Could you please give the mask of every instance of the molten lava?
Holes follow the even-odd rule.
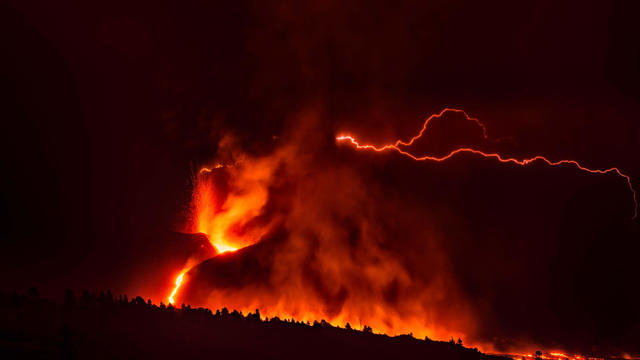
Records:
[[[553,360],[605,360],[605,358],[601,357],[586,356],[578,355],[569,355],[565,353],[556,351],[555,352],[543,353],[538,355],[529,353],[525,354],[502,354],[510,357],[515,360],[528,359],[535,360],[533,359]]]
[[[194,221],[190,231],[207,234],[209,240],[218,253],[232,252],[257,242],[266,229],[248,229],[248,221],[259,214],[267,201],[268,195],[267,186],[269,179],[265,179],[259,170],[254,173],[248,173],[242,170],[248,167],[252,169],[262,169],[261,164],[253,164],[249,161],[244,161],[236,167],[226,167],[220,164],[210,167],[203,167],[196,176],[192,204]],[[230,177],[229,182],[233,187],[232,191],[221,191],[216,188],[217,176],[223,176],[219,172]]]
[[[265,316],[311,321],[324,319],[333,325],[363,328],[365,324],[376,332],[390,334],[412,333],[419,337],[446,339],[460,337],[484,351],[492,351],[493,345],[480,335],[482,323],[478,321],[473,302],[460,289],[442,244],[444,236],[426,225],[431,214],[421,207],[403,203],[386,202],[385,194],[369,184],[371,179],[365,178],[349,164],[340,163],[334,158],[316,155],[326,148],[326,137],[313,144],[315,131],[304,128],[272,151],[255,157],[221,147],[220,153],[231,153],[225,163],[234,164],[203,167],[195,176],[191,207],[192,215],[189,232],[205,233],[217,253],[231,252],[256,244],[227,258],[210,259],[199,264],[187,264],[179,274],[169,298],[170,304],[183,299],[193,305],[215,309],[226,307],[244,312],[258,310]],[[637,217],[637,197],[630,178],[617,168],[590,169],[573,160],[552,161],[543,156],[517,159],[468,147],[458,148],[443,156],[417,155],[408,149],[426,133],[429,122],[450,112],[462,114],[482,130],[483,138],[488,139],[485,125],[458,109],[445,109],[426,119],[419,133],[411,139],[381,146],[360,143],[353,135],[340,135],[335,140],[349,142],[357,148],[377,151],[393,150],[416,161],[445,161],[460,153],[469,153],[522,166],[538,161],[553,166],[572,165],[582,171],[601,174],[614,173],[623,178],[633,194],[634,208],[633,218]],[[554,359],[561,355],[547,354],[547,358]],[[401,210],[408,216],[394,216]]]
[[[185,274],[188,270],[186,270],[182,272],[181,273],[177,278],[175,282],[175,287],[170,295],[169,294],[168,300],[170,304],[174,304],[175,302],[175,298],[174,298],[177,292],[178,291],[183,280],[183,278]]]
[[[238,167],[225,167],[220,162],[210,167],[202,167],[196,175],[192,201],[193,223],[189,230],[194,233],[202,233],[206,235],[218,254],[233,252],[249,245],[256,243],[269,228],[268,224],[258,229],[249,229],[246,222],[260,214],[267,200],[267,191],[266,187],[269,182],[269,164],[264,162],[254,163],[250,161],[243,161]],[[229,194],[218,191],[215,186],[216,170],[221,172],[228,168],[235,188]],[[173,304],[185,275],[196,263],[188,263],[175,280],[175,287],[169,297],[169,303]],[[247,167],[252,170],[248,173],[244,171]],[[255,173],[252,169],[259,169]]]

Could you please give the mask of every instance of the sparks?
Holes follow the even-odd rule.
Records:
[[[471,153],[494,159],[502,163],[511,163],[523,166],[538,161],[544,162],[551,166],[565,165],[572,165],[583,171],[600,174],[615,173],[625,180],[632,194],[634,203],[634,213],[631,219],[636,219],[638,214],[638,204],[636,191],[632,185],[631,178],[627,175],[621,172],[617,167],[613,167],[605,169],[593,169],[585,167],[575,160],[564,160],[552,161],[543,156],[539,155],[533,157],[520,160],[513,158],[508,158],[496,153],[490,153],[471,148],[459,148],[450,152],[446,155],[440,157],[427,155],[421,156],[414,155],[407,151],[402,149],[400,146],[409,147],[426,132],[429,122],[434,119],[442,117],[445,113],[452,112],[460,113],[464,115],[466,119],[475,123],[482,129],[484,138],[488,138],[486,127],[476,118],[471,117],[463,110],[449,108],[445,108],[439,113],[431,115],[426,119],[420,132],[408,141],[397,140],[395,143],[381,146],[377,146],[369,144],[360,144],[352,135],[341,135],[335,138],[338,141],[347,141],[354,145],[357,149],[363,149],[372,150],[379,152],[390,150],[394,150],[416,161],[434,161],[441,162],[447,160],[460,153]]]

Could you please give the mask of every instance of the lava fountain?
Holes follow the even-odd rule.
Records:
[[[312,118],[290,134],[270,152],[253,156],[247,155],[225,142],[218,151],[229,154],[223,164],[203,168],[195,175],[190,232],[205,233],[218,255],[198,264],[187,264],[176,277],[174,289],[168,297],[171,304],[183,298],[192,305],[213,308],[227,307],[247,312],[257,309],[265,316],[311,321],[323,319],[334,325],[369,326],[377,332],[389,334],[411,333],[418,337],[446,339],[460,337],[485,351],[493,351],[492,343],[480,332],[482,324],[472,299],[462,292],[444,250],[445,235],[435,230],[429,209],[394,203],[383,188],[371,184],[373,179],[357,169],[337,152],[327,156],[327,138],[316,134]],[[447,109],[427,119],[419,133],[409,140],[381,146],[362,144],[353,135],[340,135],[335,139],[360,149],[378,152],[392,150],[418,161],[446,162],[462,151],[497,160],[501,164],[527,165],[533,162],[543,162],[551,166],[571,165],[587,173],[616,174],[625,180],[633,196],[634,218],[637,214],[637,198],[629,177],[617,168],[594,169],[586,167],[574,160],[551,161],[542,156],[520,160],[469,147],[459,148],[442,157],[414,154],[409,149],[428,129],[429,122],[452,112],[461,113],[488,138],[484,125],[460,110]],[[219,255],[234,252],[230,257]]]

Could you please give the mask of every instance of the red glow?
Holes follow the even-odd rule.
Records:
[[[577,160],[564,160],[552,161],[543,156],[539,155],[529,158],[519,160],[514,158],[508,158],[496,153],[484,152],[480,150],[465,147],[456,149],[441,157],[428,155],[420,156],[413,155],[409,152],[402,149],[401,146],[410,147],[417,139],[421,138],[427,129],[428,123],[435,118],[441,118],[445,113],[452,112],[461,113],[470,121],[475,122],[478,126],[482,128],[484,137],[487,138],[486,128],[478,119],[470,117],[465,111],[457,109],[445,108],[440,113],[429,116],[425,121],[422,128],[419,133],[408,141],[397,140],[394,144],[388,144],[381,146],[377,146],[369,144],[360,144],[352,135],[341,135],[335,138],[338,141],[348,141],[358,149],[366,149],[378,152],[389,150],[394,150],[417,161],[434,161],[441,162],[447,160],[460,153],[473,153],[488,158],[492,158],[504,163],[511,163],[522,166],[527,165],[539,160],[546,163],[551,166],[564,165],[562,164],[573,165],[580,170],[598,174],[615,173],[626,181],[629,188],[632,193],[634,204],[634,212],[632,219],[637,218],[638,212],[638,207],[637,194],[633,186],[629,176],[621,172],[617,167],[613,167],[605,169],[593,169],[582,166]]]
[[[272,229],[284,224],[296,236],[288,237],[281,251],[277,254],[270,286],[257,286],[241,283],[232,291],[217,288],[203,289],[206,295],[192,295],[189,288],[199,286],[197,272],[184,276],[195,264],[184,267],[175,280],[175,287],[169,297],[170,303],[187,301],[194,305],[215,309],[224,306],[247,313],[257,308],[267,317],[293,318],[304,321],[327,319],[330,324],[341,326],[367,323],[376,333],[396,334],[411,333],[420,338],[425,336],[442,339],[463,338],[483,351],[495,350],[492,344],[478,341],[474,336],[479,326],[466,302],[460,299],[454,281],[448,281],[450,275],[444,271],[440,276],[442,283],[431,283],[427,289],[419,282],[413,283],[400,262],[376,244],[368,233],[362,236],[358,263],[353,262],[349,248],[345,246],[343,230],[332,217],[337,208],[349,215],[370,204],[367,197],[351,196],[362,185],[352,178],[354,173],[315,172],[313,181],[296,184],[305,201],[293,201],[286,213],[275,216],[262,217],[270,195],[270,187],[283,176],[297,176],[304,179],[309,167],[297,154],[298,141],[306,141],[306,136],[284,144],[272,153],[249,156],[237,150],[229,163],[234,165],[216,165],[201,168],[194,177],[191,221],[189,231],[205,234],[218,253],[231,252],[259,242]],[[574,160],[552,161],[543,156],[519,159],[466,147],[456,149],[443,156],[418,156],[408,148],[426,133],[429,122],[448,113],[459,113],[480,128],[484,138],[488,139],[487,130],[480,121],[457,109],[446,109],[426,119],[419,133],[408,140],[380,146],[362,144],[352,135],[337,136],[336,141],[348,141],[358,149],[381,151],[394,150],[416,161],[444,161],[461,152],[471,153],[507,163],[523,166],[539,161],[551,166],[566,164],[587,172],[602,174],[613,172],[624,178],[632,192],[635,205],[633,218],[637,218],[637,199],[630,178],[617,168],[589,169]],[[317,277],[327,279],[327,293],[334,294],[344,289],[354,289],[340,303],[337,311],[328,308],[326,299],[317,295],[301,273],[305,265],[306,253],[317,254]],[[403,311],[389,308],[383,295],[393,285],[412,295],[405,297],[398,307]],[[307,233],[320,234],[319,249],[311,248],[305,237]],[[558,360],[567,352],[546,353],[540,358]],[[327,198],[323,197],[339,188],[346,195]],[[455,315],[445,316],[451,309],[446,306],[455,303]],[[368,230],[369,219],[364,216],[359,219]],[[350,275],[367,285],[363,287],[344,274]],[[531,349],[516,349],[523,354]],[[534,359],[532,354],[518,356]],[[278,172],[285,167],[288,172]]]
[[[557,351],[553,351],[555,352],[544,353],[538,357],[534,354],[508,354],[508,356],[515,360],[519,360],[524,358],[527,359],[537,359],[537,358],[545,360],[563,360],[567,359],[574,360],[605,360],[601,357],[596,357],[576,355],[569,355],[569,354]]]

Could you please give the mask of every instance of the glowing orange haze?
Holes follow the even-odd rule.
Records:
[[[304,200],[295,199],[285,219],[275,218],[253,227],[252,222],[264,213],[269,197],[269,187],[278,181],[277,171],[284,164],[295,169],[302,167],[299,163],[313,160],[294,158],[299,152],[296,147],[305,142],[304,138],[283,146],[270,155],[260,158],[253,158],[235,153],[230,166],[203,167],[196,176],[192,206],[193,214],[192,231],[206,234],[218,253],[234,251],[256,243],[279,224],[286,227],[292,240],[276,254],[278,267],[274,272],[271,286],[251,285],[230,292],[213,290],[203,305],[212,308],[228,307],[246,312],[259,308],[263,316],[310,321],[326,319],[334,325],[343,326],[348,322],[357,329],[367,323],[376,332],[392,334],[411,333],[420,338],[427,336],[441,339],[460,338],[484,351],[493,351],[493,345],[473,340],[478,329],[470,305],[460,296],[436,248],[432,249],[429,262],[442,269],[434,280],[424,283],[411,277],[401,263],[380,246],[380,232],[366,214],[356,215],[363,237],[355,252],[344,244],[347,237],[335,220],[336,215],[358,213],[367,208],[377,208],[376,204],[369,204],[369,196],[349,168],[324,176],[316,176],[310,184],[299,185]],[[426,119],[421,131],[409,140],[381,146],[361,144],[351,135],[337,136],[336,141],[350,143],[358,149],[379,151],[393,150],[418,161],[444,161],[461,152],[473,153],[507,163],[526,165],[540,160],[552,166],[567,164],[590,173],[614,173],[625,179],[632,193],[635,207],[633,217],[637,218],[637,198],[629,177],[615,167],[602,170],[586,168],[574,160],[551,161],[542,156],[519,160],[470,148],[459,148],[442,157],[414,155],[406,149],[424,134],[430,121],[449,112],[461,113],[480,127],[486,139],[487,133],[483,124],[458,109],[446,109]],[[341,303],[338,311],[327,310],[326,300],[306,284],[300,274],[310,266],[317,266],[316,270],[327,283],[320,283],[331,296],[339,297],[342,285],[355,287]],[[182,284],[189,281],[188,271],[197,264],[187,264],[175,281],[176,286],[168,297],[170,304],[175,302]],[[222,192],[217,189],[213,180],[217,171],[228,172],[232,188]],[[391,309],[385,301],[389,287],[406,296]],[[313,232],[320,240],[313,250],[304,238]],[[305,255],[312,250],[316,256],[311,265]]]
[[[241,156],[234,161],[252,169],[250,172],[242,171],[235,171],[238,175],[234,177],[234,186],[237,190],[228,195],[222,194],[217,190],[210,178],[216,170],[226,168],[222,164],[218,163],[211,167],[202,167],[196,175],[192,201],[193,222],[189,232],[206,234],[211,244],[216,250],[218,254],[232,252],[255,243],[270,229],[268,225],[256,231],[239,233],[233,230],[240,228],[247,222],[260,214],[268,199],[268,192],[267,188],[273,172],[273,165],[268,159],[260,160],[247,159]],[[196,264],[190,261],[180,272],[176,279],[174,288],[168,298],[169,304],[174,304],[185,274]]]
[[[241,165],[251,167],[255,171],[248,172],[244,171],[239,175],[234,177],[234,188],[238,190],[225,195],[217,192],[213,182],[207,178],[213,171],[225,167],[217,163],[213,169],[205,167],[200,170],[197,176],[192,205],[195,218],[192,231],[206,234],[213,247],[220,253],[231,252],[256,243],[268,229],[264,228],[250,233],[237,231],[237,229],[242,228],[246,223],[260,214],[268,199],[268,188],[273,170],[268,161],[237,159],[236,162],[249,163]]]

